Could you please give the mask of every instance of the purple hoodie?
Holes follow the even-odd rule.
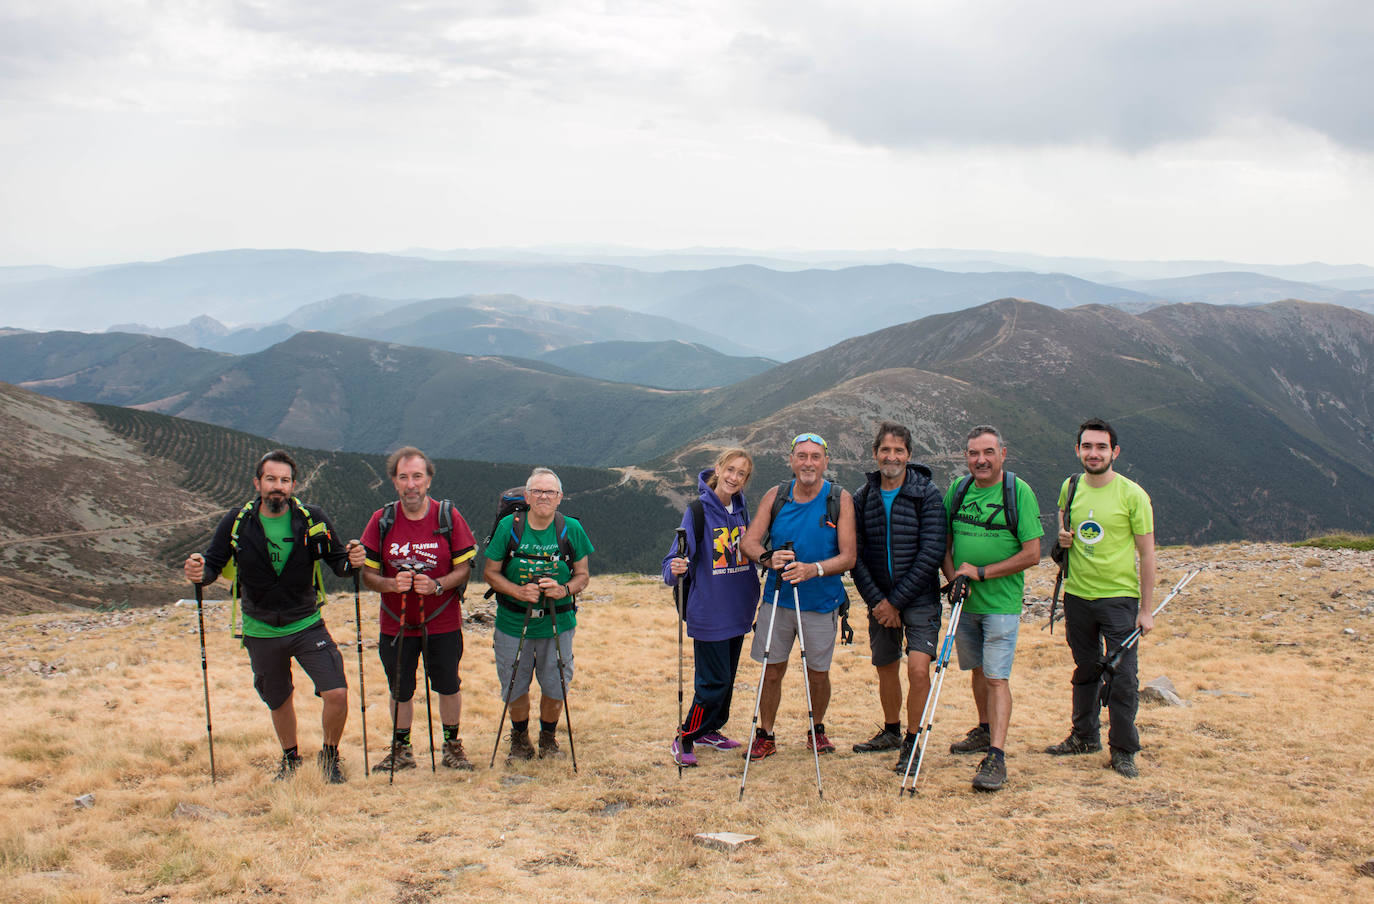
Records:
[[[700,641],[720,641],[743,636],[750,630],[758,602],[760,584],[755,565],[743,560],[741,541],[750,521],[746,502],[741,492],[732,497],[732,511],[727,511],[707,482],[714,468],[702,471],[698,477],[703,519],[702,534],[708,541],[699,555],[690,505],[684,514],[681,526],[687,535],[687,557],[691,564],[685,578],[689,579],[686,621],[688,635]],[[669,562],[674,557],[676,540],[663,560],[662,574],[665,584],[672,585],[676,579],[669,569]]]

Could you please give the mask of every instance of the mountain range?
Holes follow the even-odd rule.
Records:
[[[301,446],[377,454],[411,441],[440,456],[493,461],[629,467],[677,500],[720,446],[741,444],[758,455],[756,490],[782,477],[789,436],[814,429],[829,437],[834,473],[847,486],[856,486],[868,463],[873,424],[885,418],[909,424],[917,437],[916,457],[931,466],[942,486],[962,473],[963,434],[974,423],[995,423],[1007,435],[1012,468],[1030,481],[1048,512],[1060,479],[1074,468],[1072,427],[1090,415],[1108,418],[1122,435],[1121,469],[1153,494],[1163,543],[1296,537],[1323,530],[1374,528],[1374,415],[1369,406],[1374,317],[1339,306],[1289,302],[1259,306],[1165,305],[1134,315],[1101,304],[1063,310],[1006,298],[968,310],[942,314],[860,336],[722,388],[672,392],[575,376],[545,363],[488,356],[469,356],[321,333],[301,333],[263,352],[236,357],[193,349],[168,340],[116,334],[22,333],[0,337],[0,379],[64,398],[130,406],[212,422]]]

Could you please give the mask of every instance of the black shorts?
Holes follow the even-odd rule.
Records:
[[[891,628],[880,625],[874,618],[870,610],[868,617],[870,646],[872,653],[872,664],[879,668],[901,660],[904,640],[906,653],[919,652],[933,659],[936,657],[942,612],[938,598],[934,603],[910,605],[900,611],[903,627]]]
[[[254,686],[263,702],[273,711],[291,699],[294,689],[290,659],[294,657],[314,683],[316,697],[326,691],[347,687],[342,656],[322,620],[307,628],[288,636],[265,638],[244,636],[243,643],[248,652],[254,677]]]
[[[463,638],[461,629],[439,634],[430,634],[428,638],[429,654],[427,666],[431,688],[440,695],[451,695],[460,692],[461,682],[458,672],[463,650]],[[400,686],[397,688],[396,662],[397,656],[396,635],[380,634],[378,652],[388,679],[388,686],[393,689],[393,698],[399,702],[407,702],[413,698],[416,687],[416,674],[422,651],[422,636],[406,636],[401,645]]]

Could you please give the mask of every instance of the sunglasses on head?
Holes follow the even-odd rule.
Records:
[[[828,451],[828,446],[825,440],[817,434],[810,432],[797,435],[792,441],[791,448],[794,450],[799,443],[806,442],[812,442],[820,445],[823,449]]]

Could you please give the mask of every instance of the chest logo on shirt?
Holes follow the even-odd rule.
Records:
[[[731,528],[722,527],[713,529],[714,541],[714,550],[713,565],[714,569],[728,568],[739,561],[738,548],[740,537],[740,529],[736,527]]]
[[[1089,546],[1097,544],[1103,538],[1104,532],[1102,527],[1097,521],[1090,519],[1080,522],[1076,530],[1077,538]]]

